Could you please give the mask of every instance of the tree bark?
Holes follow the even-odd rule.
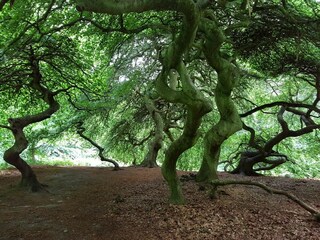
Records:
[[[176,204],[183,204],[184,200],[179,179],[176,170],[176,164],[182,153],[193,146],[196,142],[199,135],[198,131],[203,116],[212,110],[211,104],[198,89],[197,90],[189,76],[185,66],[182,60],[184,53],[186,53],[193,42],[198,28],[200,16],[199,10],[193,1],[184,1],[190,3],[189,9],[181,9],[177,8],[177,11],[181,11],[185,16],[182,24],[182,28],[178,37],[168,48],[164,53],[162,64],[163,68],[156,81],[156,88],[160,96],[169,102],[174,103],[180,103],[186,106],[187,111],[185,123],[182,135],[171,144],[165,153],[165,159],[161,168],[163,177],[164,177],[168,184],[170,189],[170,202]],[[182,91],[178,91],[168,85],[168,77],[172,85],[172,80],[176,80],[177,75],[172,74],[174,69],[177,72],[180,78]],[[177,1],[169,1],[172,3]]]
[[[258,152],[242,152],[241,155],[238,166],[232,171],[230,172],[233,174],[241,174],[247,176],[259,176],[262,174],[258,174],[253,168],[256,163],[265,161],[264,160],[264,157]]]

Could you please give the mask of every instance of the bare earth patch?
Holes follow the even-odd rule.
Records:
[[[15,187],[21,178],[16,170],[0,171],[0,239],[6,240],[51,239],[66,239],[89,240],[93,239],[116,240],[190,239],[194,240],[231,239],[301,239],[312,240],[320,239],[320,223],[315,222],[309,213],[296,204],[282,196],[269,194],[258,188],[251,186],[228,186],[220,188],[220,193],[217,199],[210,200],[207,193],[199,190],[199,186],[193,181],[182,182],[187,204],[183,206],[175,206],[167,203],[168,191],[159,169],[139,168],[126,168],[121,171],[113,171],[109,168],[95,168],[79,167],[75,168],[42,167],[34,169],[41,182],[49,185],[48,192],[30,193]],[[222,173],[221,179],[239,178],[249,180],[259,181],[273,187],[289,191],[316,208],[320,209],[320,181],[271,177],[241,177]]]

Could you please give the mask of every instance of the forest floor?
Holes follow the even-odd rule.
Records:
[[[10,170],[0,171],[0,240],[7,240],[39,240],[62,240],[66,239],[87,240],[95,239],[108,240],[151,240],[155,239],[164,240],[176,239],[191,240],[228,240],[235,239],[239,240],[262,239],[303,239],[307,240],[320,239],[320,223],[313,220],[312,216],[298,205],[281,195],[272,195],[254,186],[232,185],[220,188],[218,198],[211,200],[206,191],[200,191],[198,184],[193,181],[186,181],[182,182],[184,193],[187,201],[186,205],[180,206],[172,205],[167,202],[168,192],[167,186],[161,176],[160,169],[136,168],[132,167],[119,171],[113,171],[109,168],[67,167],[35,167],[35,171],[40,181],[49,185],[48,192],[33,193],[14,187],[19,183],[20,177],[16,170]],[[257,181],[292,193],[314,207],[320,209],[320,180],[295,179],[276,177],[244,177],[221,173],[221,179],[248,179]],[[178,174],[188,174],[183,171]]]

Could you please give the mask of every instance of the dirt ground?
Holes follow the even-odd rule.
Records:
[[[96,239],[111,240],[143,240],[190,239],[194,240],[235,239],[239,240],[262,239],[303,239],[307,240],[320,239],[320,223],[314,221],[310,214],[299,206],[283,196],[270,194],[254,186],[244,186],[236,185],[221,187],[218,199],[210,200],[206,191],[200,191],[198,185],[193,181],[183,181],[183,187],[187,204],[182,206],[171,205],[167,203],[168,191],[166,185],[161,176],[160,169],[136,168],[131,167],[115,172],[108,168],[68,167],[39,167],[34,169],[41,182],[49,185],[48,192],[30,193],[16,187],[20,179],[19,174],[14,170],[0,171],[0,239],[7,240],[11,239],[18,240],[38,239],[59,240],[67,239],[86,240]],[[274,177],[255,177],[254,180],[292,193],[316,208],[320,209],[320,181]],[[241,178],[223,172],[221,179]],[[244,179],[253,179],[248,177],[240,177]]]

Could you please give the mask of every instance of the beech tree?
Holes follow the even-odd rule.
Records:
[[[171,103],[183,103],[187,110],[184,128],[182,135],[170,145],[166,152],[165,160],[162,166],[162,172],[169,185],[171,192],[171,201],[177,203],[183,203],[181,191],[175,170],[177,161],[183,152],[193,146],[196,141],[202,117],[211,110],[210,101],[196,87],[191,79],[186,66],[190,55],[196,58],[204,57],[208,65],[216,71],[218,81],[214,91],[215,99],[220,115],[220,121],[207,132],[205,137],[204,156],[201,167],[197,175],[197,181],[209,181],[217,178],[217,167],[222,143],[231,135],[242,128],[242,122],[231,97],[231,93],[237,82],[239,70],[233,58],[222,49],[231,33],[237,36],[245,31],[236,31],[248,28],[247,32],[251,32],[250,22],[254,23],[255,12],[259,12],[267,11],[266,19],[278,24],[279,32],[286,28],[285,22],[292,23],[296,15],[291,9],[293,5],[286,1],[265,3],[258,1],[220,1],[216,3],[212,1],[158,1],[135,1],[133,5],[131,1],[99,1],[94,3],[87,1],[77,1],[77,10],[82,11],[89,11],[114,15],[133,12],[160,11],[174,11],[182,14],[181,28],[166,49],[162,51],[160,58],[162,69],[156,80],[156,89],[160,96]],[[283,119],[284,108],[282,108],[277,116],[283,131],[280,137],[266,145],[265,152],[274,156],[273,146],[279,143],[279,138],[285,134],[289,136],[298,134],[289,131]],[[224,12],[229,18],[233,20],[232,24],[225,24],[223,29],[222,21],[225,17],[219,11]],[[182,85],[179,91],[170,87],[169,81],[177,81]],[[280,18],[277,22],[268,17],[268,12],[274,11],[274,16]],[[248,39],[255,39],[258,33],[254,33]],[[240,51],[244,51],[239,44],[234,44]],[[280,38],[286,38],[286,35],[279,35],[275,42]],[[261,45],[256,44],[257,49],[264,49]],[[198,55],[194,56],[191,51],[195,51]],[[250,48],[250,43],[243,47]],[[273,25],[265,25],[269,28]],[[267,30],[262,34],[267,34]],[[270,46],[265,43],[265,47]],[[305,123],[310,127],[310,123]]]
[[[22,176],[21,185],[28,187],[33,191],[41,190],[43,185],[39,183],[34,172],[24,159],[22,159],[21,154],[28,146],[28,142],[25,130],[28,126],[45,120],[49,118],[60,109],[60,105],[58,99],[58,95],[62,93],[67,93],[73,88],[81,89],[81,77],[84,66],[78,59],[80,56],[76,50],[75,44],[65,35],[56,33],[64,28],[54,26],[49,28],[45,25],[50,17],[58,17],[50,15],[63,6],[61,5],[54,7],[54,1],[44,6],[35,6],[36,11],[39,15],[35,16],[33,13],[28,16],[24,16],[20,13],[27,10],[27,6],[17,4],[12,12],[8,15],[5,14],[1,16],[4,23],[9,23],[2,28],[1,50],[0,79],[0,90],[5,97],[2,96],[2,105],[9,105],[3,101],[10,98],[16,99],[16,106],[24,109],[19,113],[23,116],[13,116],[7,118],[8,124],[1,124],[0,127],[10,130],[14,137],[14,142],[12,146],[4,152],[4,160],[15,167],[20,171]],[[18,32],[14,38],[10,38],[9,34],[15,26],[19,26],[22,20],[27,23],[23,27],[17,28]]]
[[[187,110],[186,118],[183,132],[181,136],[172,143],[166,151],[165,158],[162,168],[162,172],[170,188],[170,200],[175,203],[184,203],[179,182],[176,171],[176,164],[180,155],[196,143],[202,116],[211,111],[211,102],[196,88],[191,79],[185,64],[184,57],[192,47],[196,38],[198,28],[204,35],[203,44],[200,51],[204,54],[210,66],[216,70],[218,75],[218,85],[215,91],[216,102],[218,106],[221,116],[220,122],[209,131],[206,138],[205,152],[203,166],[198,175],[198,180],[201,181],[217,178],[216,174],[219,157],[220,147],[223,141],[234,132],[241,129],[241,121],[236,109],[230,97],[232,89],[236,83],[237,75],[236,67],[228,60],[220,56],[220,49],[225,40],[223,33],[216,22],[215,16],[213,12],[206,8],[210,5],[210,1],[137,1],[133,4],[128,1],[113,2],[103,1],[93,3],[88,1],[77,1],[77,9],[80,11],[88,11],[112,14],[122,14],[131,12],[160,11],[168,10],[178,12],[183,14],[182,26],[180,31],[176,37],[166,50],[162,51],[161,59],[162,69],[156,80],[156,88],[159,95],[169,102],[176,103],[181,103],[185,105]],[[178,77],[181,84],[181,91],[177,91],[169,86],[168,81],[177,81]]]
[[[233,172],[254,174],[259,170],[271,169],[287,161],[288,156],[277,149],[283,140],[313,131],[318,128],[319,70],[317,47],[319,43],[319,36],[315,33],[319,25],[319,19],[316,11],[320,5],[314,1],[271,1],[249,0],[216,1],[208,0],[121,0],[117,1],[103,0],[94,1],[78,0],[76,6],[66,1],[53,0],[49,2],[43,1],[43,7],[33,2],[14,1],[12,10],[6,0],[1,2],[0,7],[4,30],[1,48],[3,61],[1,75],[3,99],[13,96],[31,96],[38,105],[49,107],[44,118],[48,118],[58,110],[59,102],[62,107],[73,108],[82,116],[78,119],[71,119],[68,125],[73,132],[78,121],[78,134],[98,149],[102,159],[111,159],[107,154],[117,151],[131,159],[119,161],[152,167],[162,162],[162,173],[170,188],[170,202],[180,204],[184,202],[179,179],[176,170],[178,161],[201,140],[203,146],[194,150],[200,152],[202,156],[192,160],[199,165],[196,181],[207,183],[218,178],[217,170],[224,144],[230,136],[242,129],[247,130],[251,135],[249,146],[238,154],[241,158],[239,166]],[[265,142],[258,141],[260,130],[254,123],[260,120],[251,116],[269,109],[274,111],[272,116],[278,121],[279,126]],[[246,93],[246,85],[260,86],[262,79],[279,83],[274,90],[283,92],[283,98],[275,100],[272,91],[259,99],[252,93]],[[302,99],[307,93],[292,93],[292,82],[302,82],[301,89],[307,84],[312,85],[312,97]],[[18,112],[22,115],[38,116],[42,109],[35,108],[30,111]],[[37,69],[39,85],[32,84],[36,76],[31,69]],[[24,140],[24,147],[15,152],[18,157],[27,145]],[[10,37],[12,26],[16,26],[18,31]],[[13,125],[2,124],[3,128],[13,130]],[[30,16],[22,17],[22,11],[27,11]],[[46,105],[37,102],[42,99]],[[15,81],[8,81],[10,77]]]

